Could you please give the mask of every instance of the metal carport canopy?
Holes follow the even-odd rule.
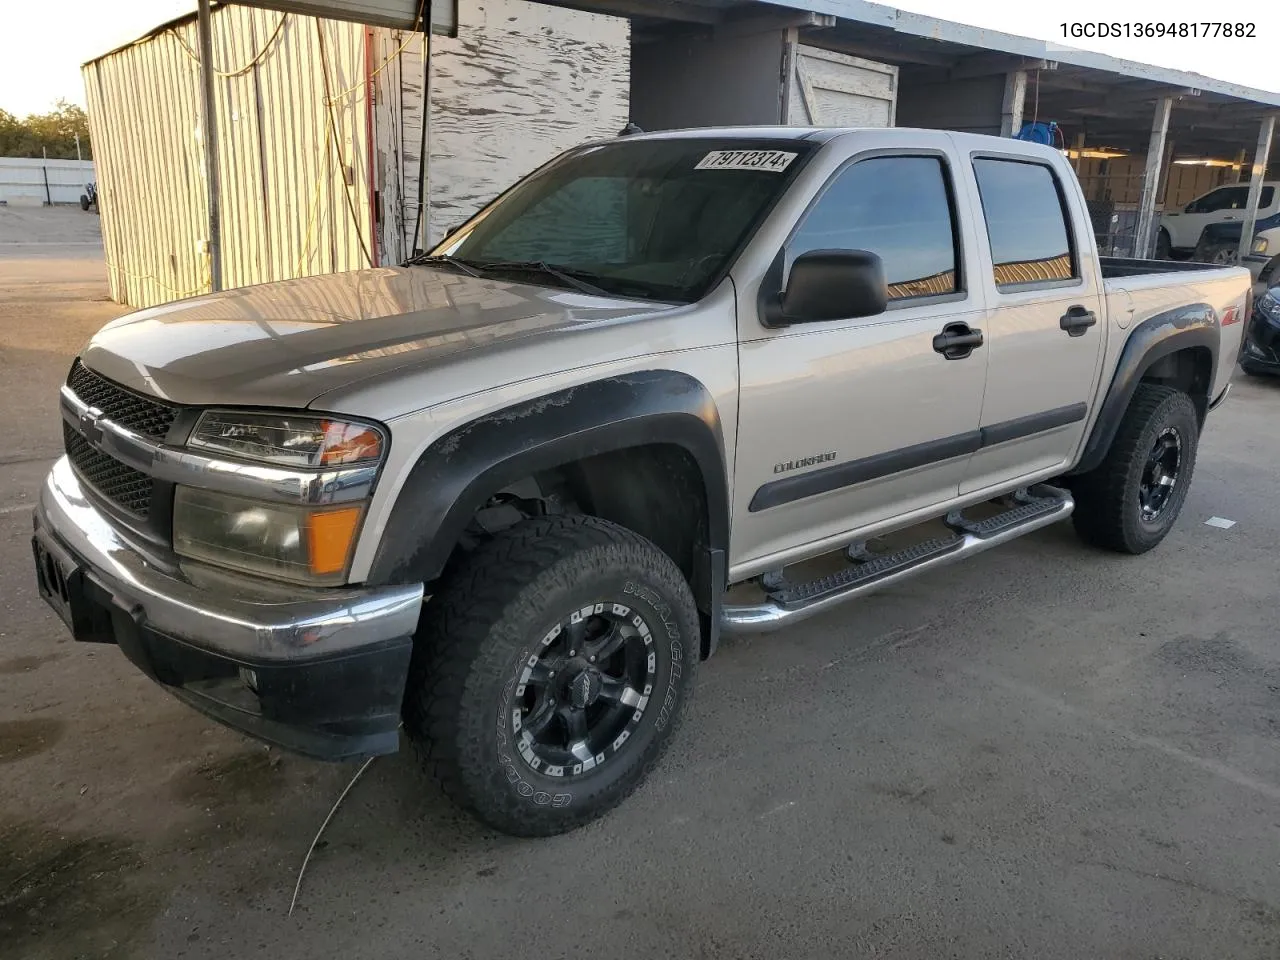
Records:
[[[417,29],[420,22],[426,19],[429,7],[432,33],[450,33],[456,30],[456,0],[234,0],[241,5],[400,29]]]

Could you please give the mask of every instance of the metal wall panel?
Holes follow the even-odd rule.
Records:
[[[522,0],[465,0],[459,38],[432,38],[432,109],[424,110],[423,35],[238,6],[218,7],[212,17],[221,194],[223,283],[225,288],[399,262],[414,250],[424,112],[431,137],[426,216],[433,239],[540,163],[585,140],[614,136],[627,121],[630,25],[625,19],[555,8]],[[86,65],[84,72],[98,167],[104,239],[113,299],[136,306],[148,306],[207,291],[209,280],[206,194],[200,125],[196,25],[193,18]]]
[[[228,5],[213,14],[216,110],[220,136],[218,164],[222,195],[223,282],[229,287],[368,266],[373,229],[369,174],[369,28],[353,24]],[[196,25],[190,21],[86,65],[84,73],[97,160],[104,241],[112,298],[136,306],[149,306],[208,290],[206,194],[199,106]]]

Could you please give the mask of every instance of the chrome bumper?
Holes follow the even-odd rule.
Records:
[[[414,634],[425,593],[421,584],[368,588],[313,589],[301,587],[261,588],[254,597],[233,595],[233,586],[203,587],[158,569],[127,543],[89,500],[65,456],[55,463],[42,489],[35,516],[37,536],[50,537],[84,567],[84,574],[111,596],[112,602],[157,632],[212,652],[258,660],[289,661],[327,657]]]

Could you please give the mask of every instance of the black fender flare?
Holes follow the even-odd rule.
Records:
[[[1152,316],[1138,325],[1129,333],[1110,384],[1080,460],[1069,475],[1076,475],[1097,468],[1109,450],[1138,384],[1146,372],[1161,359],[1183,349],[1199,347],[1208,348],[1211,358],[1209,400],[1213,398],[1220,345],[1220,330],[1216,311],[1208,304],[1198,303],[1181,307]]]
[[[366,581],[373,584],[429,582],[438,578],[471,517],[497,491],[528,476],[592,456],[650,444],[672,444],[692,456],[702,476],[708,513],[705,544],[691,586],[708,619],[709,647],[714,647],[727,575],[729,502],[723,432],[718,410],[710,391],[694,377],[672,370],[648,370],[591,381],[488,413],[441,436],[422,453],[401,487],[391,511]]]

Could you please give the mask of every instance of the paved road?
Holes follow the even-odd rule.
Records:
[[[774,637],[731,643],[708,665],[680,743],[647,786],[612,816],[571,836],[533,843],[492,835],[453,813],[402,757],[377,760],[340,810],[308,870],[295,915],[286,916],[297,867],[314,832],[353,770],[279,756],[202,720],[138,676],[113,648],[74,647],[36,600],[28,569],[29,499],[58,437],[51,399],[79,340],[120,308],[102,302],[101,263],[85,257],[0,250],[0,368],[8,411],[0,457],[0,512],[0,556],[0,957],[293,958],[685,957],[698,958],[1271,958],[1280,956],[1280,652],[1276,631],[1280,384],[1244,380],[1212,420],[1182,524],[1155,554],[1129,560],[1088,551],[1064,527],[1039,534]],[[1212,515],[1237,521],[1228,531],[1203,524]]]

